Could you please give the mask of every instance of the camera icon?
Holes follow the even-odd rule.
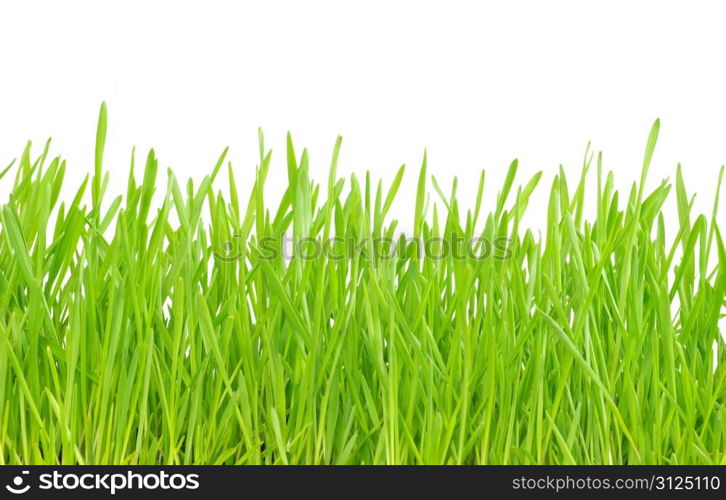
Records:
[[[20,475],[14,477],[12,481],[12,485],[6,485],[6,489],[10,492],[14,494],[24,494],[30,489],[30,485],[23,486],[24,482],[24,476],[29,474],[29,471],[22,471]]]

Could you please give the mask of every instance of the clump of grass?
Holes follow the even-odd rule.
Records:
[[[512,164],[491,213],[483,212],[484,173],[481,177],[475,206],[465,212],[457,200],[456,185],[447,196],[433,179],[433,199],[429,198],[425,159],[420,171],[413,220],[414,240],[397,239],[388,212],[403,178],[403,167],[390,187],[351,176],[347,182],[335,173],[340,142],[336,143],[328,182],[322,188],[308,177],[308,153],[298,156],[287,139],[288,184],[278,207],[268,207],[262,194],[271,158],[263,145],[255,182],[244,205],[229,165],[229,194],[214,193],[213,183],[225,164],[225,154],[199,186],[181,187],[169,171],[167,192],[155,195],[158,163],[153,151],[148,154],[141,184],[130,173],[126,195],[104,201],[108,178],[102,167],[107,112],[101,107],[94,170],[70,201],[59,200],[66,163],[48,159],[48,148],[34,161],[27,147],[20,160],[9,200],[2,205],[0,239],[0,464],[32,464],[383,464],[641,464],[726,463],[726,349],[718,328],[726,293],[726,250],[714,214],[694,216],[679,168],[674,183],[679,220],[666,220],[660,212],[673,188],[667,181],[646,192],[646,177],[659,129],[656,121],[648,138],[641,178],[626,198],[615,190],[613,175],[603,173],[600,156],[587,158],[580,179],[573,186],[560,170],[551,183],[546,233],[539,236],[519,224],[540,174],[515,189],[516,161]],[[323,243],[333,236],[366,242],[396,239],[400,246],[390,258],[373,259],[365,252],[286,259],[277,249],[285,233]],[[508,242],[502,258],[420,252],[420,242],[435,239],[451,249],[465,242]],[[584,200],[597,196],[595,220],[584,218]],[[586,185],[586,173],[596,167],[597,191]]]

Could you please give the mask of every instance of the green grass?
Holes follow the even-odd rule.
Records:
[[[28,145],[16,167],[10,196],[0,211],[0,464],[182,464],[506,464],[645,464],[726,463],[726,349],[718,326],[726,300],[726,249],[717,225],[717,205],[709,216],[695,215],[679,169],[673,185],[665,181],[649,192],[645,182],[659,127],[656,121],[648,138],[640,181],[626,194],[615,191],[613,175],[603,172],[600,156],[589,155],[575,185],[563,175],[537,176],[518,187],[515,161],[496,197],[484,193],[484,174],[465,181],[481,183],[472,209],[459,206],[455,184],[449,195],[427,174],[425,160],[416,180],[399,173],[391,186],[337,174],[338,139],[327,183],[321,187],[309,178],[307,152],[298,155],[287,141],[288,186],[267,186],[283,194],[279,207],[266,206],[263,187],[271,159],[261,140],[255,185],[238,192],[230,165],[228,194],[215,192],[214,178],[225,173],[225,154],[200,184],[181,186],[169,171],[167,192],[154,191],[162,183],[153,151],[148,154],[140,185],[131,169],[125,196],[105,199],[109,178],[102,165],[106,125],[105,105],[99,121],[95,169],[70,200],[60,201],[66,163],[46,153],[33,160]],[[371,258],[375,238],[399,236],[387,213],[402,182],[418,182],[412,235],[425,241],[443,237],[452,249],[475,238],[509,243],[505,254],[486,258],[424,255],[416,241],[402,241],[392,258]],[[262,241],[277,242],[287,233],[324,242],[334,235],[364,244],[346,257],[285,258],[264,251]],[[541,235],[519,224],[539,180],[551,182],[546,227]],[[667,220],[660,210],[667,203],[677,204],[677,220]],[[593,221],[585,218],[585,199],[597,203]],[[0,181],[9,186],[12,172],[5,170]]]

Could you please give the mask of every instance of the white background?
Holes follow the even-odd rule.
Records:
[[[606,168],[615,171],[619,187],[626,189],[638,178],[648,129],[657,116],[663,120],[649,185],[674,174],[677,161],[683,162],[687,187],[697,194],[696,209],[710,213],[718,167],[726,161],[726,10],[723,2],[605,1],[525,1],[489,2],[441,1],[279,1],[240,2],[208,1],[24,1],[0,3],[0,168],[19,155],[27,138],[34,139],[37,153],[46,137],[54,137],[54,151],[68,160],[71,186],[92,170],[93,146],[98,105],[106,99],[110,117],[106,162],[114,180],[111,191],[122,192],[132,145],[138,146],[141,161],[147,148],[154,146],[163,166],[172,166],[179,177],[203,178],[227,144],[242,190],[247,191],[257,159],[256,127],[262,126],[275,153],[268,192],[278,198],[284,178],[284,133],[290,129],[297,145],[310,148],[313,175],[324,183],[335,136],[345,136],[339,174],[371,172],[389,181],[399,164],[410,166],[395,213],[410,224],[416,175],[424,147],[428,147],[430,169],[446,186],[454,175],[459,176],[464,203],[471,199],[480,168],[487,168],[489,203],[511,159],[519,157],[524,175],[545,171],[528,223],[542,230],[546,193],[560,162],[575,183],[588,139],[604,154]]]

